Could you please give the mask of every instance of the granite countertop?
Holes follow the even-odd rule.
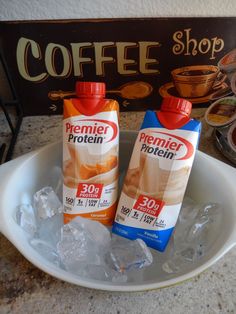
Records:
[[[236,249],[235,247],[213,266],[203,273],[188,281],[175,286],[153,291],[133,293],[107,292],[88,289],[60,281],[42,272],[25,259],[5,237],[0,234],[0,313],[98,313],[114,313],[118,314],[129,313],[220,313],[236,313]],[[15,149],[13,157],[16,157],[61,138],[61,116],[41,116],[37,117],[25,117],[21,129]],[[193,109],[193,116],[203,121],[203,128],[199,149],[204,152],[225,162],[229,163],[214,146],[211,135],[211,131],[204,122],[204,109]],[[127,129],[138,130],[144,115],[144,112],[121,113],[121,129]],[[9,131],[3,115],[0,111],[0,142],[7,140],[9,136]]]

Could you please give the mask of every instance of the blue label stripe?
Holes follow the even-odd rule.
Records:
[[[141,129],[150,128],[164,128],[164,126],[162,126],[158,119],[155,111],[148,110],[145,115],[144,120],[142,124]],[[198,121],[194,119],[191,119],[190,121],[180,128],[178,129],[183,130],[189,130],[191,131],[200,133],[201,129],[201,123]]]
[[[162,252],[164,251],[167,245],[174,228],[172,228],[165,230],[160,231],[150,230],[140,228],[132,227],[125,226],[116,222],[114,222],[112,230],[112,232],[123,237],[134,240],[138,238],[142,239],[147,245],[148,246],[154,249],[158,250]]]

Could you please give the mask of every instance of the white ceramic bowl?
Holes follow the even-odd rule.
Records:
[[[136,291],[160,288],[181,282],[195,276],[206,269],[213,264],[235,245],[236,241],[236,170],[233,168],[203,153],[197,151],[187,190],[187,195],[200,202],[206,202],[213,201],[223,204],[224,215],[220,225],[217,229],[210,232],[211,241],[212,245],[206,255],[197,262],[192,264],[179,274],[167,274],[160,272],[155,264],[145,270],[142,279],[138,278],[125,284],[121,284],[85,279],[65,271],[57,267],[46,260],[29,245],[26,233],[16,224],[14,217],[16,206],[31,199],[34,192],[47,185],[50,179],[49,174],[51,169],[56,166],[61,166],[62,147],[61,143],[55,143],[44,147],[36,151],[23,156],[5,164],[0,167],[0,230],[25,257],[38,268],[55,277],[68,282],[86,287],[105,290],[116,291]],[[127,167],[137,132],[121,132],[120,143],[120,165],[123,170]]]

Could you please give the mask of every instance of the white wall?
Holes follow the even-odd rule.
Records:
[[[148,17],[171,16],[236,16],[236,0],[152,0],[0,0],[0,20],[23,20],[56,19],[99,18],[130,17]]]

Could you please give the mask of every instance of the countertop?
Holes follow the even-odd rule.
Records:
[[[88,289],[60,281],[42,272],[25,259],[6,238],[0,235],[0,313],[110,313],[122,314],[127,313],[182,313],[236,313],[236,247],[234,248],[205,272],[188,281],[175,286],[153,291],[133,293],[106,292]],[[24,117],[21,129],[14,152],[14,158],[61,138],[61,116],[40,116],[36,117]],[[199,147],[200,150],[222,161],[229,163],[214,146],[210,130],[204,122],[204,109],[193,109],[193,116],[203,121],[203,129]],[[122,129],[138,130],[144,115],[142,112],[121,113],[120,125]],[[0,142],[9,140],[9,131],[3,115],[0,111]]]

